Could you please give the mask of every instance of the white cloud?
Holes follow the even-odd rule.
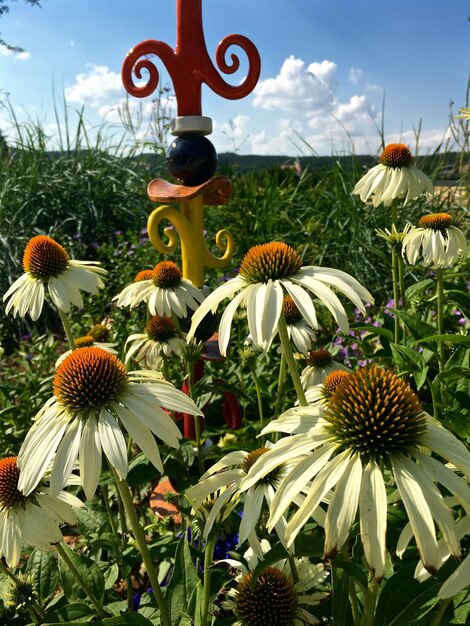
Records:
[[[274,78],[269,78],[259,82],[254,92],[253,105],[262,109],[273,110],[277,109],[290,112],[307,111],[316,108],[324,108],[330,105],[334,98],[336,64],[327,60],[312,63],[306,68],[303,60],[290,56],[284,62],[278,75]]]
[[[250,134],[250,118],[245,115],[239,115],[227,122],[220,124],[215,120],[213,122],[213,133],[210,138],[211,142],[216,146],[218,152],[232,152],[236,153],[241,152],[243,153],[253,140]]]
[[[88,72],[76,75],[74,84],[65,88],[65,97],[68,102],[80,104],[85,104],[95,108],[118,101],[124,98],[125,93],[120,74],[115,73],[106,66],[87,64]]]
[[[349,69],[348,81],[354,84],[356,84],[359,82],[363,75],[363,71],[364,70],[352,67]]]
[[[31,57],[31,53],[26,51],[19,52],[15,52],[11,50],[7,47],[3,45],[0,44],[0,55],[3,56],[8,57],[12,57],[18,60],[22,61],[29,60]]]
[[[443,150],[452,150],[455,145],[453,141],[452,134],[450,128],[444,129],[436,129],[422,130],[417,138],[415,130],[408,130],[403,132],[387,134],[385,137],[386,144],[391,143],[403,143],[408,145],[413,153],[416,154],[417,144],[419,154],[424,154],[436,150],[439,146]]]

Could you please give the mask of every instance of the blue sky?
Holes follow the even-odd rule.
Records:
[[[454,101],[454,112],[465,103],[470,54],[469,0],[203,0],[203,17],[207,48],[212,60],[218,42],[228,34],[239,33],[251,39],[261,53],[261,78],[254,92],[242,100],[224,100],[204,87],[202,103],[204,113],[215,121],[211,139],[219,153],[233,149],[243,154],[310,154],[376,153],[380,144],[376,128],[382,126],[382,106],[385,102],[384,129],[387,142],[402,141],[415,148],[415,130],[421,122],[420,152],[433,150],[449,133],[449,101]],[[39,119],[52,139],[58,133],[53,115],[54,99],[60,108],[64,99],[73,111],[85,107],[85,118],[91,127],[104,122],[121,126],[118,110],[126,96],[119,75],[127,50],[144,39],[159,39],[174,47],[176,34],[175,0],[43,0],[41,9],[26,5],[22,0],[10,3],[10,13],[0,17],[1,38],[26,50],[18,56],[0,48],[0,89],[5,92],[19,119]],[[137,133],[142,139],[148,130],[147,117],[152,108],[150,100],[129,99],[130,113],[143,116]],[[246,65],[242,63],[241,72],[226,79],[235,84],[243,79]],[[0,110],[0,128],[8,132],[8,114]],[[161,85],[170,84],[163,65]],[[68,113],[73,129],[73,112]]]

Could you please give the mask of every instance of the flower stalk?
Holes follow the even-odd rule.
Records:
[[[442,335],[444,331],[444,274],[442,269],[436,269],[436,289],[437,311],[437,318],[438,334]],[[445,365],[445,346],[443,341],[441,340],[438,345],[439,365],[439,372],[443,372]]]
[[[260,384],[259,383],[259,377],[257,376],[255,363],[251,360],[249,360],[248,363],[250,371],[252,375],[255,386],[257,398],[258,407],[258,411],[261,429],[262,430],[264,426],[264,416],[262,400]]]
[[[76,347],[74,337],[72,332],[70,323],[67,314],[63,311],[61,309],[57,308],[69,345],[69,349],[74,350]]]
[[[152,559],[148,550],[143,530],[139,522],[134,506],[127,481],[119,478],[115,470],[111,467],[118,490],[123,502],[127,517],[133,532],[138,548],[143,560],[153,591],[160,613],[161,624],[164,626],[171,626],[170,616],[164,598]]]
[[[362,626],[373,626],[374,624],[375,613],[376,603],[379,586],[378,582],[374,577],[369,582],[367,590],[365,590],[364,599],[364,610],[363,617]]]
[[[206,626],[208,618],[211,586],[211,581],[213,556],[216,543],[216,537],[213,533],[205,545],[204,556],[203,590],[203,602],[201,614],[201,626]]]
[[[291,344],[289,338],[284,313],[282,312],[279,319],[278,326],[279,336],[280,336],[282,348],[292,379],[297,395],[300,406],[307,406],[307,402],[295,359]]]

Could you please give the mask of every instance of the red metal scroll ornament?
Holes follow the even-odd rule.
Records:
[[[201,101],[201,84],[205,83],[217,94],[228,99],[240,99],[249,94],[255,87],[260,74],[260,56],[254,44],[244,36],[232,34],[224,38],[219,44],[216,51],[216,63],[220,71],[226,74],[234,74],[239,68],[241,60],[234,54],[230,54],[230,63],[226,62],[226,52],[231,45],[239,46],[245,53],[249,63],[248,73],[244,81],[238,85],[231,85],[223,80],[209,57],[206,47],[203,33],[201,0],[177,0],[176,18],[177,22],[177,42],[174,50],[166,43],[156,40],[144,40],[129,51],[122,68],[122,78],[125,88],[134,97],[145,97],[151,95],[158,86],[159,74],[157,67],[146,55],[156,55],[161,59],[172,79],[178,107],[177,116],[197,116],[202,114]],[[135,84],[133,74],[138,80],[142,79],[142,70],[149,72],[145,84],[141,86]]]

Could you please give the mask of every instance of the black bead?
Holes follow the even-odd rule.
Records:
[[[173,140],[168,149],[166,155],[166,159],[168,167],[172,175],[182,184],[188,186],[195,186],[203,183],[207,181],[215,174],[217,167],[217,154],[213,145],[205,136],[195,133],[188,133],[177,137]]]

